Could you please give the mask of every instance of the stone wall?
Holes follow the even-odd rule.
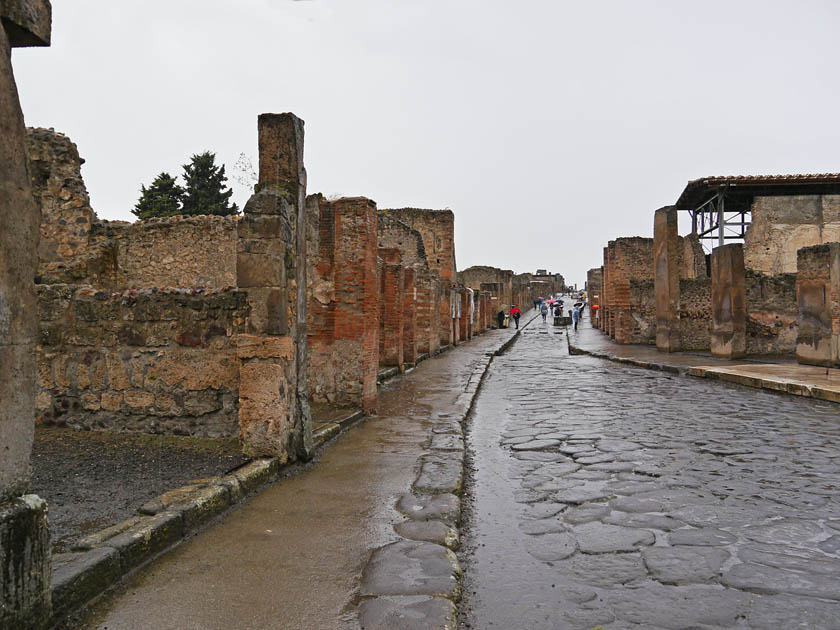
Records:
[[[440,281],[436,273],[429,271],[421,271],[416,274],[415,283],[417,295],[416,309],[417,325],[417,353],[432,356],[438,353],[440,349],[441,334],[440,329],[440,306],[441,296]]]
[[[745,274],[742,243],[719,246],[714,249],[711,256],[711,298],[712,320],[710,346],[712,355],[723,358],[732,359],[743,357],[746,350],[746,307]]]
[[[770,275],[750,269],[745,269],[746,311],[746,354],[794,356],[799,325],[798,321],[799,315],[796,292],[796,274],[786,274]]]
[[[454,237],[454,213],[450,210],[433,210],[410,208],[382,210],[383,213],[395,218],[420,233],[430,269],[438,274],[441,286],[440,319],[441,347],[454,342],[447,298],[450,287],[457,282]]]
[[[799,316],[799,327],[796,342],[796,358],[799,363],[835,367],[840,366],[840,243],[828,243],[800,249],[797,254],[797,289]]]
[[[88,193],[81,175],[81,165],[85,162],[79,155],[76,145],[66,136],[51,129],[27,128],[27,152],[32,182],[32,192],[41,208],[41,235],[38,253],[41,268],[46,269],[52,264],[65,262],[85,254],[89,245],[91,226],[96,217],[91,207]]]
[[[116,289],[163,287],[223,288],[237,286],[237,262],[238,224],[242,218],[233,216],[212,216],[198,215],[147,219],[133,223],[117,222],[102,222],[95,228],[94,237],[116,243],[117,259]]]
[[[797,251],[801,248],[840,240],[840,195],[793,195],[789,196],[755,197],[751,210],[751,224],[745,236],[745,264],[748,268],[768,274],[795,273],[797,269]]]
[[[386,211],[378,213],[378,247],[399,249],[401,256],[401,264],[405,267],[412,267],[418,269],[430,269],[422,237],[420,232],[397,219]]]
[[[230,437],[238,435],[239,366],[235,342],[248,317],[249,309],[244,291],[134,290],[113,294],[67,285],[39,286],[38,291],[41,330],[38,357],[38,390],[36,404],[38,419],[45,424],[67,425],[76,429],[158,433],[212,437]]]
[[[655,345],[656,341],[656,312],[654,282],[652,278],[648,280],[629,280],[630,313],[630,325],[628,343]]]
[[[681,279],[679,283],[679,323],[680,341],[682,350],[710,350],[711,345],[710,340],[712,316],[711,311],[711,280],[707,278],[697,278],[695,279]]]
[[[647,296],[643,287],[637,285],[635,296],[631,296],[631,282],[644,283],[653,280],[653,239],[640,237],[623,237],[611,242],[610,271],[611,336],[620,344],[648,342],[651,328],[655,328],[654,319],[655,308],[652,296]]]
[[[697,234],[691,234],[677,238],[677,259],[680,278],[687,279],[709,277],[707,270],[706,256]]]

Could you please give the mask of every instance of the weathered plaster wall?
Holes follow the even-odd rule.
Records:
[[[800,249],[797,254],[797,292],[799,312],[799,326],[796,344],[796,358],[799,363],[833,367],[840,367],[840,243],[828,243]]]
[[[424,269],[429,269],[429,265],[422,236],[420,232],[399,220],[385,211],[380,211],[378,218],[378,247],[399,249],[401,256],[401,264],[405,267],[411,267],[419,270]]]
[[[37,417],[45,424],[66,425],[77,429],[159,433],[227,438],[238,434],[239,363],[237,359],[236,336],[246,322],[249,309],[243,291],[129,291],[113,294],[67,285],[39,286],[38,291],[41,332],[38,354]]]
[[[746,311],[746,353],[766,355],[794,355],[799,324],[799,313],[796,292],[796,274],[785,274],[769,275],[757,271],[745,269]]]
[[[801,248],[840,240],[840,195],[802,195],[796,196],[757,197],[753,200],[751,223],[745,238],[745,264],[747,268],[773,275],[783,273],[795,273],[797,269],[797,250]]]
[[[656,312],[654,282],[652,278],[647,280],[629,280],[630,315],[628,343],[656,345]]]

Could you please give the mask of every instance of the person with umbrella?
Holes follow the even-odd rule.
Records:
[[[516,329],[518,329],[518,325],[521,315],[521,311],[516,305],[512,305],[510,312],[510,316],[514,319],[515,323]]]

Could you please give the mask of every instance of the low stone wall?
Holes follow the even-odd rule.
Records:
[[[799,316],[796,293],[796,274],[792,273],[769,275],[758,271],[747,269],[745,273],[746,307],[746,354],[751,354],[792,356],[795,352]]]
[[[680,298],[679,315],[679,325],[681,346],[682,350],[710,350],[711,344],[711,325],[712,321],[711,306],[711,280],[707,278],[697,278],[695,279],[681,279],[679,283]]]
[[[114,294],[66,285],[38,286],[38,303],[40,319],[40,344],[38,350],[38,386],[36,404],[38,418],[46,424],[66,425],[79,429],[158,433],[212,437],[229,437],[238,435],[239,366],[235,338],[249,315],[244,291],[131,290]]]

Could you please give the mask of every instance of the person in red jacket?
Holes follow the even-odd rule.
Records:
[[[521,311],[516,305],[512,305],[509,313],[511,318],[513,318],[515,322],[516,329],[518,329],[518,325],[521,315]]]

